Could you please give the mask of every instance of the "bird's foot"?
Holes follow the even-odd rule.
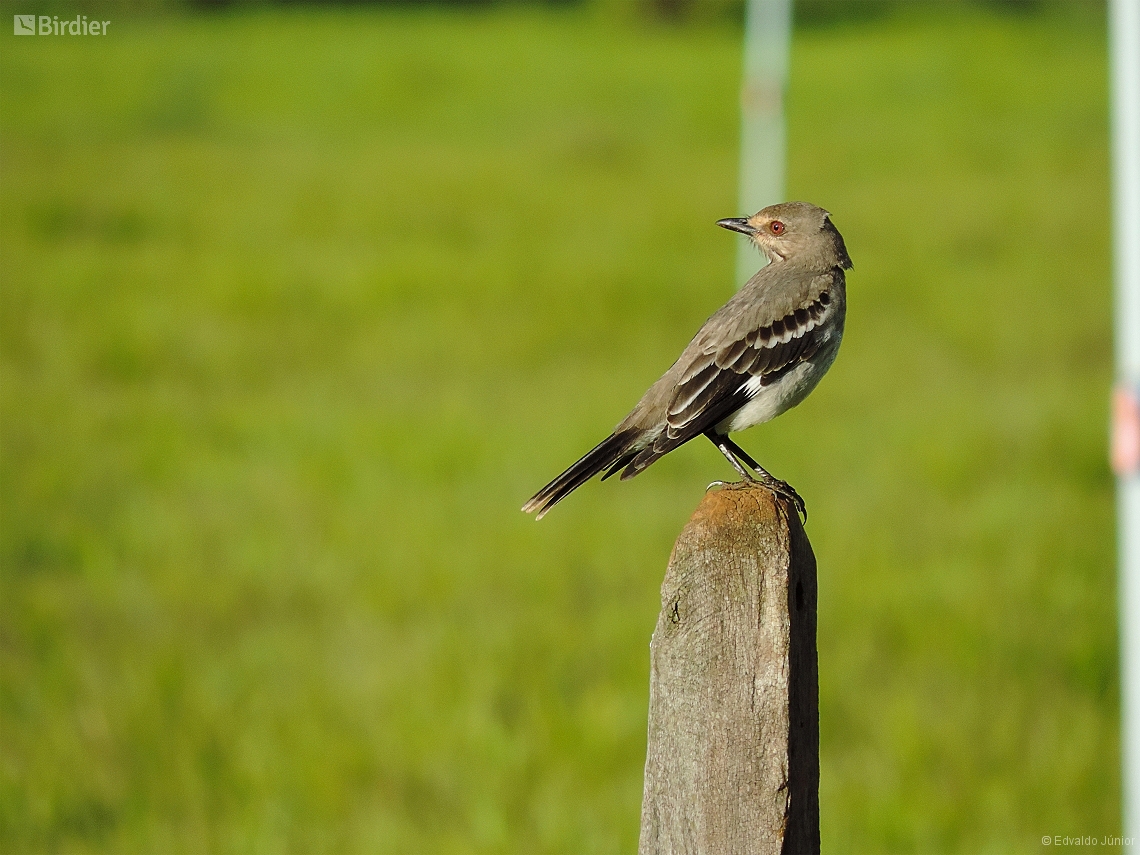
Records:
[[[754,484],[761,483],[749,472],[743,470],[741,480],[733,482],[729,482],[718,480],[711,482],[706,488],[706,492],[715,488],[719,488],[728,489],[746,487]]]
[[[806,503],[793,487],[786,482],[764,473],[767,477],[762,478],[759,483],[778,497],[789,500],[793,505],[805,524],[807,519]]]

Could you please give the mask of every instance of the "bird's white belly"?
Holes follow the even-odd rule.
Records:
[[[759,390],[750,401],[716,426],[716,432],[722,435],[742,430],[769,421],[802,402],[815,387],[834,361],[838,348],[838,342],[834,347],[828,348],[826,352],[819,352],[813,359],[801,363],[770,385],[761,387],[759,377],[748,381],[748,385]]]

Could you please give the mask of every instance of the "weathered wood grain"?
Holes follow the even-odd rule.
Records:
[[[651,643],[649,730],[639,850],[640,855],[819,852],[818,674],[816,648],[817,588],[815,558],[797,515],[760,486],[743,484],[708,492],[677,540],[662,586],[662,609]]]

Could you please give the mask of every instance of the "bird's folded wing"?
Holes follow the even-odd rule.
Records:
[[[666,427],[655,444],[676,445],[704,432],[741,407],[765,386],[769,385],[797,364],[810,358],[820,346],[835,315],[836,306],[830,290],[835,280],[829,275],[813,278],[808,287],[799,290],[798,300],[774,302],[761,299],[724,308],[732,313],[719,322],[716,316],[703,328],[681,359],[685,364],[673,391],[667,408]]]

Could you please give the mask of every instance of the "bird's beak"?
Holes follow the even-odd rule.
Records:
[[[726,229],[734,231],[750,236],[756,235],[757,229],[750,225],[747,218],[727,218],[716,221],[716,225]]]

